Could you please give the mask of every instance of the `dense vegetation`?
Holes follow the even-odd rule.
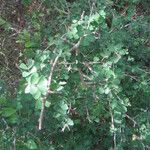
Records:
[[[149,24],[149,7],[150,3],[146,0],[43,0],[1,0],[0,13],[0,150],[26,150],[30,149],[45,150],[128,150],[146,150],[150,149],[150,48],[149,33],[150,29]]]

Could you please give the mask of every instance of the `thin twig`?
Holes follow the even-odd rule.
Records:
[[[134,125],[134,128],[137,123],[136,121],[127,114],[125,114],[126,117],[134,123],[133,127]]]
[[[92,122],[90,118],[89,111],[86,105],[86,113],[87,117],[86,117],[90,123],[91,122]]]
[[[127,74],[125,73],[124,75],[131,78],[132,79],[133,79],[138,82],[140,82],[136,77],[129,74]]]
[[[2,120],[4,123],[6,127],[6,130],[9,129],[9,128],[8,124],[4,118],[2,118]]]
[[[13,130],[13,150],[16,150],[16,127],[14,127]]]
[[[77,56],[79,52],[78,51],[78,50],[80,46],[81,40],[83,39],[83,35],[82,38],[81,36],[77,43],[75,43],[71,49],[71,52],[75,52],[76,56]],[[85,12],[86,11],[83,11],[80,18],[80,21],[83,20]]]
[[[82,72],[81,69],[78,69],[80,76],[83,76],[81,77],[84,82],[84,78],[85,78],[90,81],[92,81],[92,78],[91,78]]]
[[[95,4],[96,3],[93,3],[90,11],[90,17],[91,17],[93,12],[93,8]],[[87,29],[89,29],[90,23],[90,19],[88,22]]]
[[[69,13],[63,10],[62,10],[55,6],[55,9],[60,13],[64,13],[62,14],[68,15]]]
[[[80,20],[83,20],[85,12],[84,10],[81,15]]]
[[[76,55],[78,55],[78,51],[82,38],[83,37],[80,37],[79,41],[73,45],[72,49],[71,47],[71,52],[75,52]]]
[[[116,132],[114,131],[115,129],[114,121],[114,117],[112,111],[110,104],[110,101],[109,104],[110,109],[111,121],[111,126],[113,130],[113,140],[114,146],[114,150],[116,150]]]
[[[6,69],[11,71],[10,67],[9,69],[8,67],[9,63],[7,58],[5,54],[1,52],[0,51],[0,55],[2,55],[4,57],[6,66],[5,67]]]
[[[82,69],[78,69],[78,70],[80,77],[81,82],[85,87],[86,85],[86,84],[83,77],[81,70]]]
[[[94,61],[92,62],[93,61],[89,62],[85,61],[87,62],[82,62],[78,61],[78,64],[82,64],[86,66],[87,67],[91,67],[86,65],[89,65],[102,64],[102,62],[95,62]],[[76,60],[75,62],[61,62],[57,64],[59,65],[70,65],[77,64]],[[88,68],[90,71],[93,71],[91,70],[92,68],[89,69],[90,68]],[[50,64],[52,64],[51,61]]]

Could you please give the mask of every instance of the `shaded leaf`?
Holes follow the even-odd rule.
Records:
[[[15,113],[16,113],[16,109],[12,108],[3,108],[2,110],[2,114],[4,117],[8,117]]]

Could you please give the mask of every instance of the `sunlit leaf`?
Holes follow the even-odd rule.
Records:
[[[22,76],[25,77],[29,76],[30,74],[30,72],[23,71]]]
[[[46,101],[45,105],[46,107],[50,107],[51,103],[48,101]]]
[[[28,67],[25,65],[27,64],[21,63],[19,67],[22,69],[27,70],[28,70]]]
[[[63,86],[59,86],[57,89],[58,92],[62,90],[64,87]]]
[[[37,149],[37,146],[35,142],[31,139],[30,138],[27,142],[27,143],[24,144],[28,147],[26,148],[29,148],[31,150]]]
[[[30,90],[31,86],[32,85],[28,84],[25,89],[25,93],[30,93]]]
[[[47,84],[47,79],[45,77],[41,77],[39,80],[38,84],[37,85],[38,89],[40,90],[43,95],[45,95],[47,91],[47,87],[48,89]]]
[[[33,95],[37,95],[35,94],[39,91],[38,90],[37,86],[36,86],[32,84],[30,87],[30,93]]]
[[[31,77],[31,81],[30,79],[31,84],[37,84],[39,80],[39,76],[38,73],[33,73]]]
[[[67,124],[70,126],[73,126],[74,124],[73,119],[72,121],[69,117],[67,120]]]

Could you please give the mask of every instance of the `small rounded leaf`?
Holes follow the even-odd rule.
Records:
[[[24,70],[28,70],[28,67],[25,65],[27,64],[21,63],[19,67]]]
[[[30,75],[30,72],[28,72],[24,71],[22,74],[23,77],[26,77]]]
[[[105,90],[105,94],[109,94],[110,90],[111,89],[107,88]]]
[[[50,107],[51,103],[48,101],[46,101],[45,105],[46,107]]]
[[[35,142],[31,139],[30,140],[29,139],[25,145],[28,147],[26,148],[29,148],[31,150],[37,149],[37,146]]]
[[[31,77],[31,82],[30,80],[31,84],[37,84],[39,80],[39,76],[38,73],[33,73]]]
[[[30,93],[30,84],[28,84],[25,89],[25,93]]]
[[[69,126],[73,126],[74,124],[74,122],[69,118],[67,119],[67,123]]]

